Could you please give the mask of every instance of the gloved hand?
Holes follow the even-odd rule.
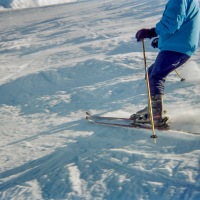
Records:
[[[149,38],[150,39],[157,36],[157,34],[155,30],[155,28],[150,28],[152,29],[142,29],[137,32],[135,38],[136,36],[136,38],[138,42],[142,40],[142,39]]]
[[[154,39],[153,40],[151,44],[152,47],[154,48],[158,48],[158,44],[159,38],[158,37]]]

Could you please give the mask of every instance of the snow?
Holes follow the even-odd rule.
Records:
[[[76,0],[45,0],[0,0],[0,10],[15,9],[20,9],[36,7],[50,6],[55,5],[70,3],[78,1]],[[82,0],[78,0],[80,1]]]
[[[151,131],[146,130],[124,129],[89,124],[85,119],[85,111],[106,116],[114,116],[127,117],[147,105],[146,84],[144,78],[144,64],[141,43],[137,43],[134,37],[137,30],[144,27],[152,28],[161,16],[166,1],[128,0],[79,1],[75,3],[43,7],[48,1],[15,1],[0,1],[3,6],[4,12],[0,12],[1,37],[0,44],[0,154],[0,199],[4,200],[27,199],[52,199],[119,200],[146,199],[179,200],[200,200],[200,173],[199,169],[200,153],[199,115],[200,111],[200,72],[199,49],[186,65],[177,71],[187,80],[182,83],[174,71],[168,78],[166,84],[165,104],[173,128],[193,132],[198,134],[189,134],[179,131],[155,132],[158,136],[156,145],[150,137]],[[150,46],[151,40],[145,40],[147,65],[153,63],[158,51]],[[57,0],[50,3],[67,3]],[[37,8],[18,9],[33,6]],[[7,8],[6,3],[14,7]]]

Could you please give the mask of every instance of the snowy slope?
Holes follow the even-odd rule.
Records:
[[[152,0],[150,5],[149,0],[117,0],[94,0],[78,2],[74,4],[65,4],[61,6],[37,8],[0,13],[1,36],[0,45],[0,152],[0,199],[4,200],[11,199],[54,199],[117,200],[137,200],[141,199],[160,200],[200,200],[200,134],[188,134],[180,132],[155,132],[159,136],[155,145],[150,137],[151,131],[123,129],[88,124],[84,118],[86,111],[107,116],[128,116],[147,104],[146,87],[144,76],[144,68],[141,44],[136,42],[134,36],[137,30],[144,27],[152,28],[161,16],[166,0]],[[191,59],[179,72],[187,79],[182,83],[174,72],[169,76],[166,83],[165,105],[172,122],[172,127],[199,133],[200,93],[200,64],[199,49]],[[148,66],[153,63],[158,51],[150,47],[150,40],[145,40]]]
[[[38,7],[54,5],[64,4],[67,3],[76,2],[77,0],[48,0],[0,0],[0,10],[5,10],[9,8],[16,9],[22,9],[27,8]],[[79,1],[81,1],[82,0],[78,0]]]

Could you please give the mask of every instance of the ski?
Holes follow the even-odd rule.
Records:
[[[137,118],[141,117],[140,116],[140,115],[135,114],[135,120],[133,119],[122,117],[107,117],[96,115],[92,115],[88,112],[86,112],[86,116],[90,117],[90,119],[97,120],[110,120],[115,121],[113,120],[119,121],[123,121],[127,123],[127,122],[131,124],[133,123],[137,124],[146,124],[147,126],[147,123],[145,122],[140,121],[139,123],[137,122]],[[169,117],[165,117],[163,122],[167,122],[168,118]],[[166,129],[166,127],[161,127],[164,128]],[[148,125],[150,125],[149,123]]]
[[[106,117],[97,115],[93,115],[88,112],[86,112],[86,116],[90,118],[90,119],[99,120],[115,120],[126,121],[131,122],[134,121],[129,118],[114,117]]]
[[[88,112],[86,112],[86,120],[90,122],[91,123],[96,124],[109,126],[116,127],[126,128],[141,129],[151,130],[151,126],[150,124],[140,123],[134,123],[134,120],[128,119],[130,118],[112,117],[107,117],[95,115],[92,115]],[[163,131],[168,132],[166,131],[175,132],[180,132],[188,134],[197,135],[195,136],[200,136],[200,133],[195,133],[187,131],[182,130],[170,129],[168,126],[167,130],[165,127],[155,127],[155,129],[159,131]]]
[[[133,128],[140,128],[144,129],[151,130],[151,126],[150,124],[142,123],[135,123],[134,120],[128,118],[112,117],[107,117],[95,115],[92,115],[88,112],[86,112],[86,120],[87,120],[92,123],[101,125],[105,125],[118,127]],[[154,127],[158,130],[160,130],[164,131],[169,130],[169,128],[161,127]],[[110,122],[116,120],[118,122]]]
[[[87,115],[86,119],[90,122],[95,124],[104,125],[112,126],[117,127],[133,128],[139,128],[137,129],[141,128],[150,130],[152,128],[148,126],[144,126],[144,124],[125,124],[115,123],[107,122],[97,121],[90,119]]]

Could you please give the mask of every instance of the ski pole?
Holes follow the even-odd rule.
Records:
[[[176,69],[175,70],[176,74],[181,78],[181,81],[185,81],[185,78],[184,78],[180,75]]]
[[[144,62],[145,71],[146,79],[147,90],[148,96],[148,102],[150,117],[151,123],[152,133],[151,138],[155,139],[154,140],[154,143],[156,143],[157,134],[156,136],[155,131],[154,122],[153,115],[152,106],[151,95],[149,82],[149,78],[148,73],[146,59],[145,50],[144,39],[142,39],[142,46],[143,50]]]

